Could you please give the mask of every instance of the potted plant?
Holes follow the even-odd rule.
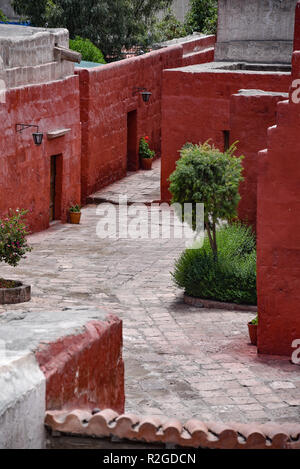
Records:
[[[142,169],[147,170],[151,170],[152,168],[152,164],[155,153],[154,151],[150,149],[149,142],[149,138],[150,137],[146,136],[141,138],[139,148],[139,153],[141,160],[141,165]]]
[[[81,216],[81,206],[78,204],[71,206],[69,211],[70,221],[71,224],[80,224]]]
[[[258,314],[257,317],[255,319],[248,323],[249,334],[250,340],[252,345],[257,345],[257,336],[258,318]]]
[[[16,211],[10,210],[6,216],[0,219],[0,262],[4,262],[13,267],[18,265],[22,258],[26,258],[26,253],[31,251],[32,249],[28,244],[26,237],[29,233],[23,219],[27,213],[27,211],[17,209]],[[15,304],[28,301],[31,299],[31,287],[23,284],[18,281],[4,279],[0,277],[0,304]]]

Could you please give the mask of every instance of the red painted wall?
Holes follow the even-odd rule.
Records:
[[[79,71],[81,96],[82,146],[82,198],[84,203],[87,196],[105,186],[125,176],[127,168],[127,113],[137,110],[137,131],[136,154],[138,154],[138,141],[144,135],[149,135],[152,147],[159,155],[160,151],[161,125],[161,78],[163,69],[180,65],[182,58],[182,46],[174,46],[137,57],[109,64],[93,69]],[[143,87],[152,92],[149,104],[145,104],[139,94],[133,96],[134,87]],[[137,156],[134,169],[139,169],[139,161]]]
[[[182,44],[183,48],[183,57],[181,66],[187,66],[196,64],[200,64],[214,61],[214,50],[215,46],[216,38],[215,36],[208,36],[201,39],[195,39],[195,41],[191,41]]]
[[[300,49],[300,2],[298,2],[296,6],[295,26],[294,37],[294,51],[299,51]]]
[[[220,148],[224,149],[224,141],[223,130],[230,130],[230,96],[241,89],[259,89],[267,91],[274,91],[287,92],[291,78],[289,74],[230,72],[200,72],[198,65],[187,69],[177,70],[167,70],[163,72],[162,123],[162,162],[161,185],[161,199],[168,202],[170,198],[168,179],[170,175],[174,170],[179,156],[178,152],[187,141],[195,143],[203,142],[210,139]]]
[[[240,186],[241,200],[238,209],[238,215],[240,220],[251,225],[256,231],[257,207],[257,188],[258,158],[258,151],[267,147],[267,133],[268,127],[275,124],[276,120],[277,103],[287,98],[279,95],[263,94],[255,94],[253,91],[253,95],[236,94],[231,96],[230,105],[230,144],[238,141],[238,147],[237,156],[244,155],[243,165],[244,169],[243,173],[244,179]]]
[[[300,316],[299,312],[300,296],[300,169],[299,161],[300,149],[299,135],[300,121],[300,104],[294,104],[290,102],[278,103],[278,115],[277,126],[269,129],[268,136],[268,150],[260,153],[260,159],[258,185],[258,223],[257,227],[258,239],[258,307],[259,311],[258,352],[267,354],[291,355],[293,350],[291,344],[294,339],[300,339]]]
[[[125,176],[127,168],[127,114],[132,111],[137,110],[137,127],[136,158],[130,170],[139,170],[138,145],[139,139],[147,134],[150,138],[152,147],[159,157],[161,152],[161,103],[162,73],[164,69],[173,68],[182,66],[184,60],[193,63],[213,59],[214,35],[207,38],[201,38],[184,45],[177,45],[151,52],[142,56],[132,58],[91,69],[78,71],[80,79],[82,137],[82,202],[86,201],[87,196],[107,185]],[[152,95],[148,104],[144,103],[139,95],[133,96],[134,87],[143,87],[151,91]]]
[[[0,216],[6,214],[8,209],[24,208],[30,211],[27,217],[31,231],[45,230],[49,225],[50,187],[50,156],[62,154],[62,193],[60,198],[61,218],[65,222],[67,218],[67,211],[71,204],[80,201],[80,176],[81,166],[80,159],[81,143],[79,89],[78,77],[74,76],[67,79],[46,84],[26,87],[11,90],[6,93],[6,104],[0,104],[0,124],[1,128],[0,151]],[[34,145],[32,134],[34,130],[29,129],[17,134],[15,128],[16,123],[35,124],[40,126],[40,131],[44,132],[44,140],[42,145],[38,147]],[[65,136],[51,141],[47,140],[46,132],[51,130],[71,127],[71,132]]]
[[[103,409],[112,409],[120,413],[124,412],[125,399],[124,386],[124,365],[122,357],[122,322],[117,317],[110,315],[106,322],[94,321],[89,323],[85,326],[85,330],[82,334],[65,337],[54,343],[40,346],[36,354],[38,362],[46,378],[46,410],[54,410],[71,409],[76,407],[90,409],[98,408]]]

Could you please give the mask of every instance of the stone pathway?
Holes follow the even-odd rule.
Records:
[[[147,171],[129,172],[126,178],[114,183],[92,195],[88,198],[88,202],[92,204],[97,203],[95,204],[106,202],[114,203],[118,204],[120,196],[126,196],[128,203],[141,203],[148,204],[160,200],[160,160],[153,161],[153,171]]]
[[[0,307],[0,323],[20,320],[24,317],[30,318],[37,311],[48,311],[69,310],[81,308],[106,309],[122,317],[124,322],[124,354],[126,370],[126,410],[138,413],[164,414],[184,420],[193,417],[203,420],[250,422],[282,421],[300,421],[300,378],[299,367],[293,365],[286,359],[257,357],[256,348],[249,345],[247,322],[253,317],[253,313],[247,313],[199,309],[183,305],[182,293],[174,285],[170,274],[176,260],[184,248],[182,241],[163,239],[146,240],[130,239],[99,239],[96,234],[97,225],[101,227],[103,223],[95,205],[84,207],[81,226],[54,224],[48,231],[31,236],[30,240],[34,248],[25,261],[16,269],[1,265],[1,275],[7,278],[18,279],[28,282],[32,285],[32,302],[16,306]],[[159,165],[151,175],[140,172],[109,188],[108,200],[117,194],[112,187],[125,189],[133,199],[137,186],[137,177],[139,186],[138,194],[143,194],[149,201],[159,178]]]

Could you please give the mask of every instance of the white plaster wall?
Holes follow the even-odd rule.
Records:
[[[45,407],[45,378],[38,365],[33,354],[29,353],[22,354],[22,351],[17,357],[14,351],[13,354],[0,348],[0,449],[42,449],[45,445],[45,431],[44,427]]]

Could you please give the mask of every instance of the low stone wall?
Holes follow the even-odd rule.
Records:
[[[122,323],[117,317],[110,315],[104,310],[85,310],[81,308],[76,310],[40,313],[4,313],[0,318],[0,449],[7,448],[13,449],[44,448],[45,440],[43,421],[46,409],[70,409],[78,406],[87,409],[112,407],[117,412],[124,412],[124,365],[122,357]]]

